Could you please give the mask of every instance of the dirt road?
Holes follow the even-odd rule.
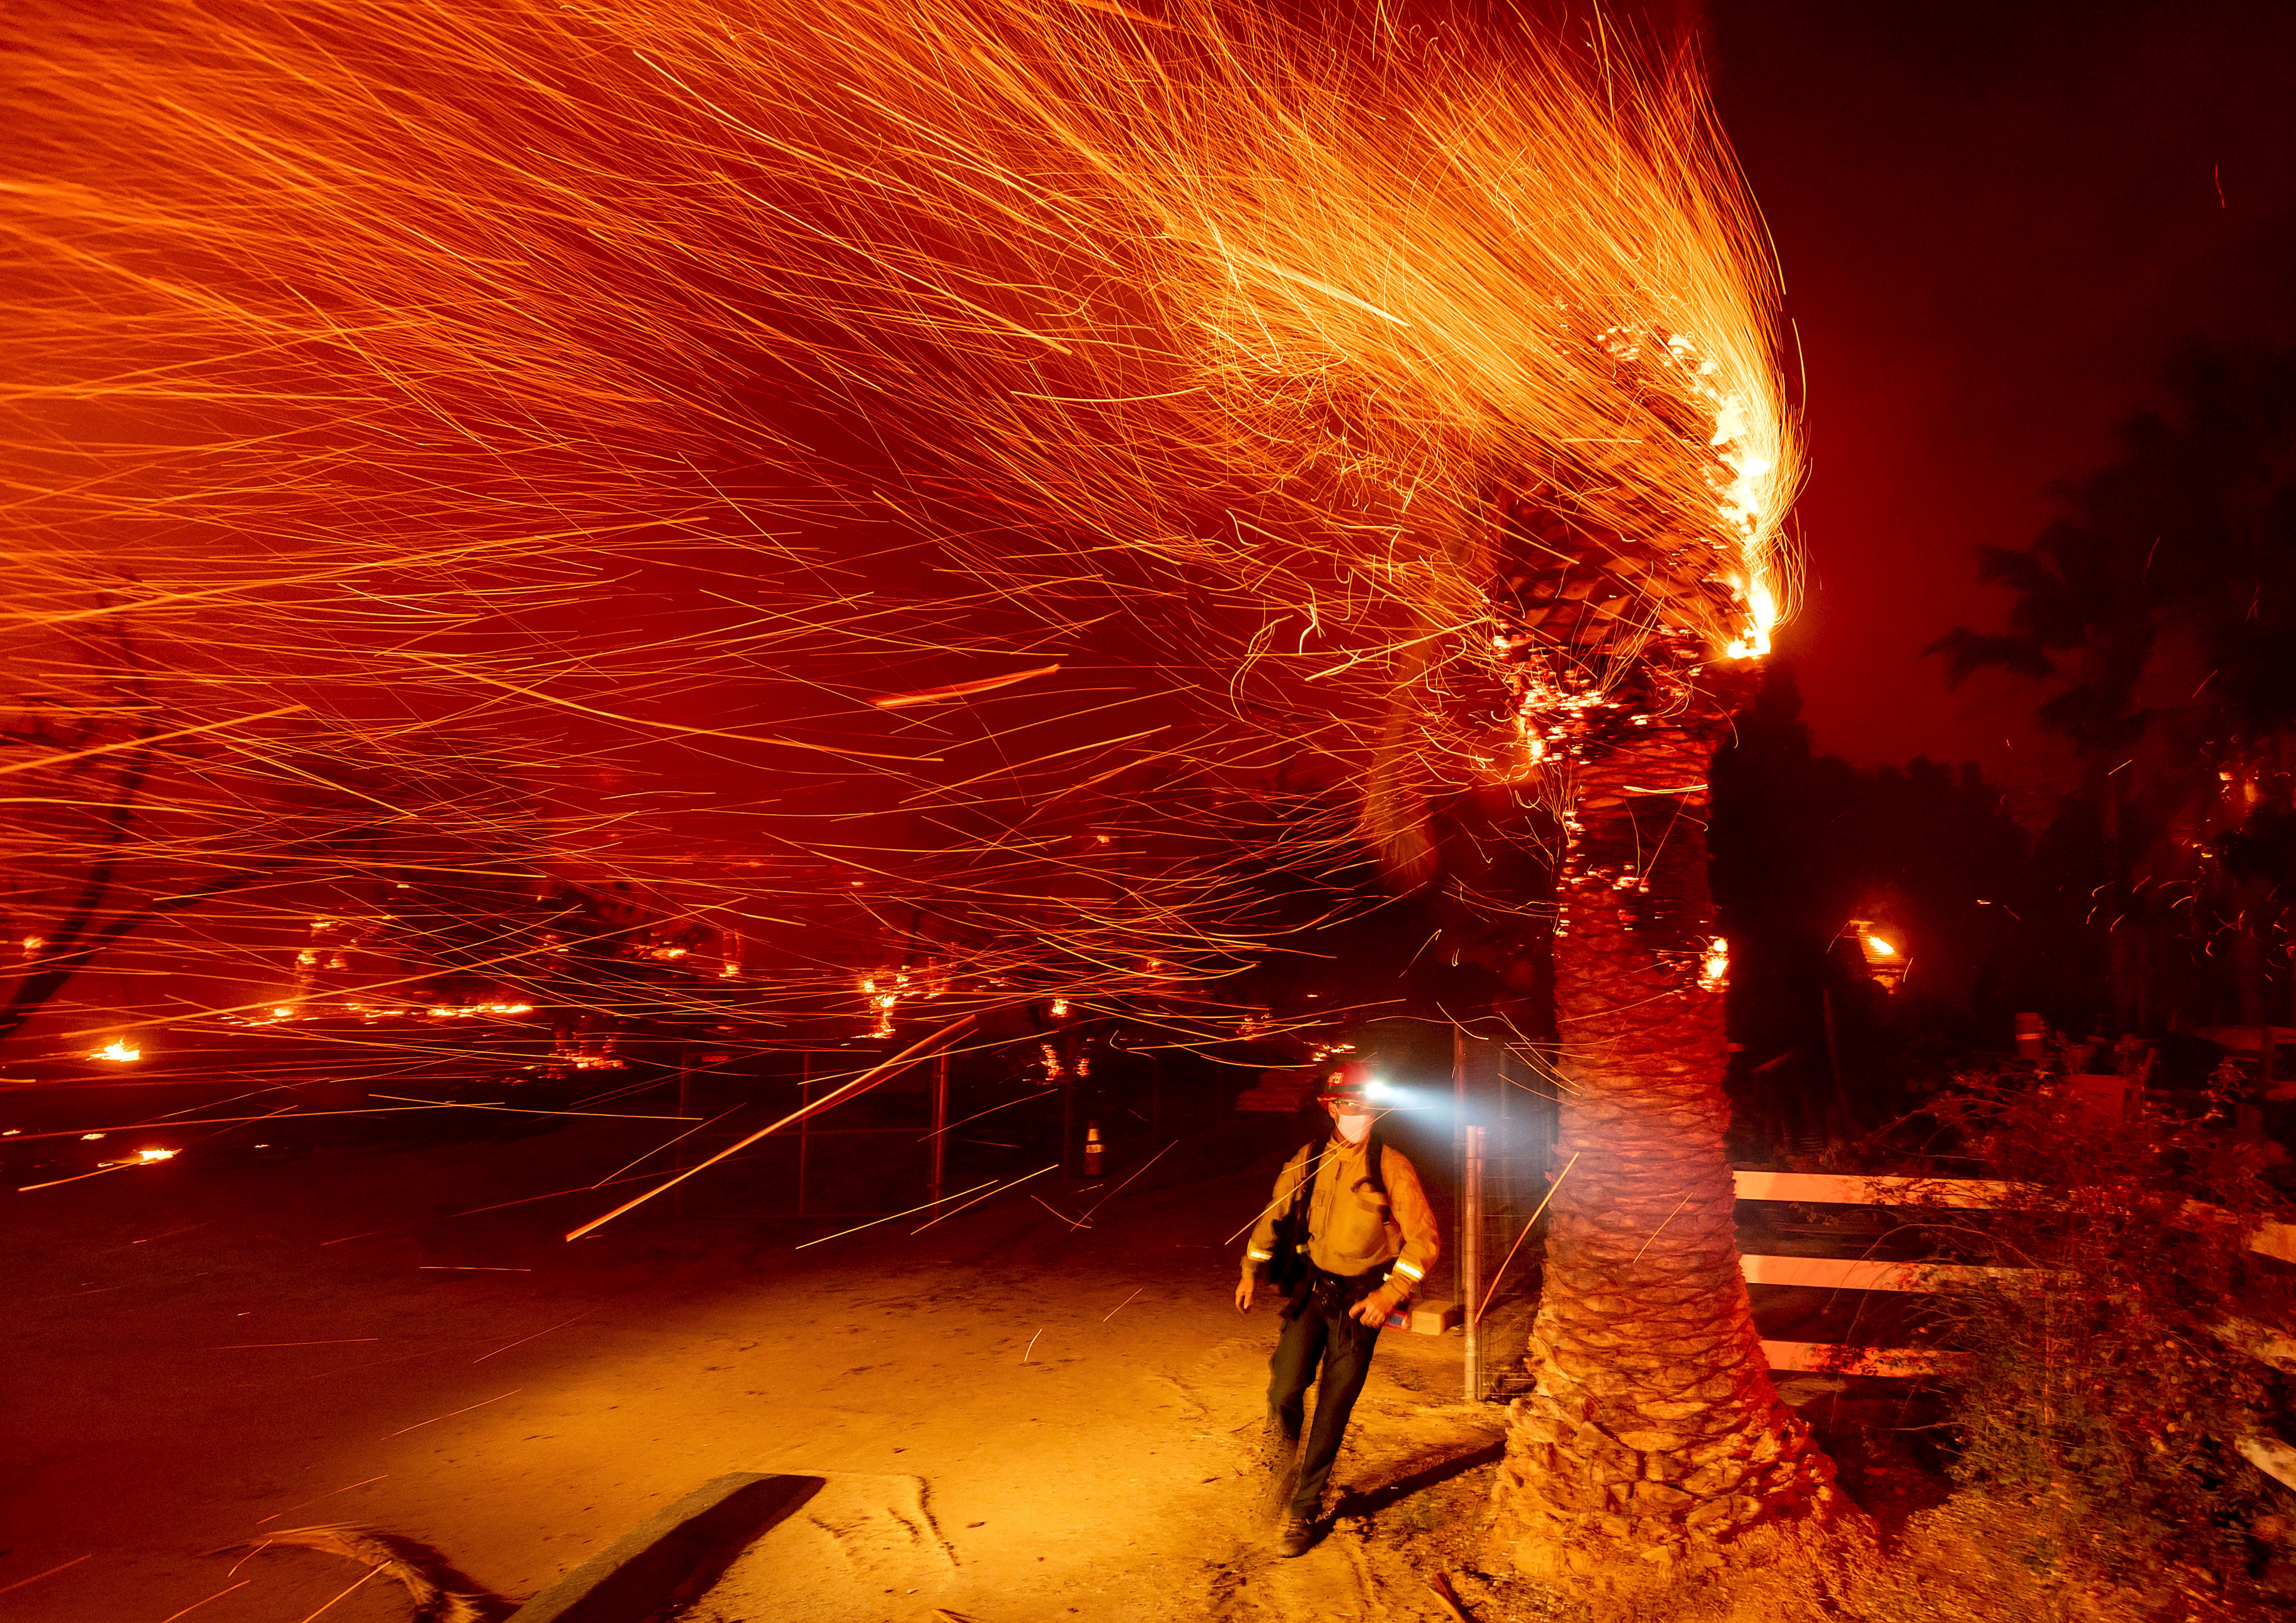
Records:
[[[1362,1553],[1369,1532],[1464,1536],[1480,1511],[1500,1412],[1458,1404],[1458,1340],[1386,1334],[1336,1480],[1355,1514],[1305,1560],[1275,1563],[1255,1517],[1252,1460],[1274,1314],[1235,1315],[1236,1232],[1255,1212],[1280,1152],[1238,1173],[1192,1177],[1186,1154],[1072,1227],[1103,1193],[1046,1178],[914,1234],[914,1218],[798,1250],[824,1224],[644,1210],[574,1246],[559,1235],[611,1201],[573,1196],[446,1221],[439,1214],[580,1184],[626,1159],[629,1146],[590,1125],[504,1143],[311,1153],[284,1167],[150,1168],[17,1197],[7,1381],[12,1476],[0,1500],[0,1606],[15,1623],[160,1623],[192,1606],[196,1623],[299,1623],[360,1576],[348,1562],[307,1552],[209,1553],[282,1527],[352,1521],[426,1539],[498,1594],[529,1595],[701,1480],[734,1470],[815,1473],[829,1482],[806,1512],[688,1611],[700,1623],[813,1618],[906,1623],[941,1605],[989,1623],[1250,1617],[1441,1615],[1431,1593],[1377,1575]],[[373,1580],[333,1604],[328,1623],[406,1618],[404,1594]]]

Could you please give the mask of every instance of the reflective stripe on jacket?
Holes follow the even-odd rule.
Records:
[[[1409,1159],[1392,1145],[1383,1144],[1381,1168],[1389,1197],[1384,1206],[1366,1176],[1365,1145],[1349,1145],[1335,1135],[1320,1146],[1305,1146],[1288,1160],[1275,1182],[1275,1197],[1252,1232],[1242,1265],[1249,1274],[1271,1258],[1276,1222],[1288,1210],[1311,1154],[1315,1162],[1307,1216],[1310,1241],[1307,1257],[1316,1266],[1336,1275],[1356,1275],[1392,1259],[1396,1264],[1388,1282],[1401,1294],[1409,1295],[1432,1268],[1441,1250],[1435,1216]]]

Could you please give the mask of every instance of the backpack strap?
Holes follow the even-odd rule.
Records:
[[[1384,1203],[1390,1200],[1383,1175],[1384,1143],[1377,1128],[1374,1127],[1366,1141],[1366,1181]]]
[[[1365,1175],[1357,1180],[1353,1187],[1358,1189],[1368,1188],[1376,1195],[1384,1220],[1394,1221],[1391,1200],[1383,1176],[1384,1142],[1374,1127],[1365,1141]]]
[[[1276,1242],[1279,1253],[1288,1242],[1294,1256],[1304,1258],[1312,1236],[1308,1228],[1310,1196],[1313,1189],[1315,1160],[1318,1145],[1311,1142],[1294,1156],[1301,1172],[1292,1196],[1277,1226]]]
[[[1287,1211],[1296,1220],[1303,1222],[1315,1179],[1316,1160],[1318,1146],[1315,1142],[1309,1142],[1292,1158],[1300,1166],[1300,1177]]]

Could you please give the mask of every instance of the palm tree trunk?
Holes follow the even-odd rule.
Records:
[[[1553,1197],[1544,1290],[1526,1360],[1538,1387],[1513,1405],[1498,1497],[1518,1565],[1534,1575],[1720,1566],[1759,1548],[1743,1537],[1757,1524],[1826,1517],[1838,1504],[1832,1464],[1776,1396],[1759,1340],[1734,1242],[1733,1181],[1725,1153],[1723,994],[1707,957],[1714,944],[1705,843],[1708,766],[1724,715],[1713,708],[1700,725],[1648,725],[1577,770],[1576,815],[1559,897],[1554,971],[1565,1088],[1555,1169],[1578,1160]]]

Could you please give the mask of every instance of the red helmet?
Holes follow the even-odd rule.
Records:
[[[1357,1058],[1335,1066],[1326,1073],[1318,1101],[1324,1104],[1352,1104],[1358,1107],[1357,1113],[1368,1113],[1374,1077],[1371,1063]]]

